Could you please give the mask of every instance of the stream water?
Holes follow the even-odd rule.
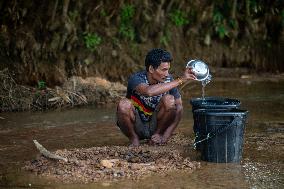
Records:
[[[153,175],[145,179],[136,181],[126,180],[111,182],[103,182],[88,184],[69,184],[55,183],[24,171],[21,168],[25,162],[34,159],[38,154],[31,140],[36,139],[47,148],[52,151],[58,149],[85,148],[94,146],[113,145],[127,145],[128,141],[115,126],[115,107],[104,108],[84,107],[67,110],[44,112],[0,113],[0,188],[161,188],[165,189],[180,188],[248,188],[254,189],[263,188],[284,188],[284,80],[273,79],[267,80],[229,80],[215,79],[206,88],[206,96],[220,96],[239,99],[242,103],[241,108],[249,110],[249,116],[245,132],[243,159],[240,164],[221,164],[202,162],[191,145],[185,154],[196,160],[201,162],[201,168],[191,173],[172,172],[165,176]],[[200,83],[194,82],[183,88],[184,115],[177,130],[193,138],[192,126],[193,122],[189,98],[200,97]]]

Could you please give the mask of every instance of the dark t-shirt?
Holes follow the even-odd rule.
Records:
[[[142,121],[145,122],[149,121],[156,107],[160,101],[161,97],[166,94],[168,94],[173,95],[175,99],[180,98],[181,96],[178,89],[174,88],[167,92],[166,93],[155,96],[145,96],[138,93],[135,89],[138,85],[144,83],[148,85],[149,85],[149,82],[147,78],[147,73],[144,69],[144,71],[138,72],[131,75],[128,81],[127,92],[126,98],[132,99],[131,100],[135,108],[138,112]],[[167,83],[173,81],[173,78],[170,74],[163,83]]]

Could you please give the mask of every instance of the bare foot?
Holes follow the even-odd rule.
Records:
[[[139,138],[136,138],[136,137],[132,139],[131,142],[130,147],[138,147],[140,144]]]
[[[166,144],[168,140],[166,138],[162,137],[161,140],[161,145],[165,145]]]
[[[161,138],[161,142],[162,144],[166,144],[170,137],[171,137],[171,133],[167,132],[165,132]]]
[[[161,139],[162,139],[161,135],[157,134],[155,134],[151,136],[151,140],[150,140],[149,144],[161,144]]]

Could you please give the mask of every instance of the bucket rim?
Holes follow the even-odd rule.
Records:
[[[192,113],[199,113],[209,115],[218,115],[222,116],[226,115],[229,116],[233,116],[237,114],[246,115],[250,112],[248,110],[240,109],[197,109]]]
[[[213,96],[207,96],[209,97],[204,97],[205,100],[213,100],[228,101],[235,101],[239,103],[241,103],[240,100],[232,98],[227,97]],[[191,97],[190,102],[203,101],[203,98],[202,97],[198,97],[196,98],[192,98]]]
[[[221,109],[224,108],[236,108],[240,107],[241,103],[241,101],[237,99],[230,98],[224,97],[218,97],[210,96],[212,97],[199,98],[194,98],[190,99],[190,104],[192,105],[193,109],[200,108]],[[207,103],[203,103],[204,99]]]

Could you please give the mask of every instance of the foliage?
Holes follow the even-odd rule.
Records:
[[[139,47],[137,43],[134,43],[130,44],[131,53],[133,57],[138,58],[139,58],[139,55],[140,51]]]
[[[84,37],[84,41],[87,48],[94,52],[95,51],[96,51],[98,46],[101,44],[102,40],[100,36],[98,34],[94,33],[85,33]]]
[[[121,24],[119,29],[119,33],[125,38],[129,39],[133,41],[135,37],[135,31],[133,26],[131,25]]]
[[[79,12],[76,10],[73,11],[68,13],[71,21],[74,22],[75,22],[75,21],[79,15]]]
[[[41,80],[42,81],[38,81],[38,89],[41,89],[39,90],[44,89],[46,88],[46,82]]]
[[[166,29],[163,34],[160,38],[160,44],[162,44],[164,46],[168,46],[171,39],[171,34],[169,30],[167,29]]]
[[[129,5],[127,4],[123,6],[121,12],[120,16],[122,23],[128,23],[132,21],[130,20],[132,20],[134,16],[135,10],[133,5]]]
[[[260,3],[257,2],[259,1],[253,0],[249,0],[249,6],[251,11],[252,9],[252,12],[256,14],[262,11],[263,9],[263,8]]]
[[[236,29],[237,27],[237,20],[235,19],[229,19],[229,24],[230,28]]]
[[[107,16],[107,14],[105,10],[106,9],[102,9],[100,12],[100,16],[105,17]]]
[[[176,9],[175,11],[174,9],[174,11],[170,13],[170,18],[173,23],[177,26],[183,26],[189,23],[189,20],[187,18],[186,13],[181,10]]]
[[[119,46],[119,39],[115,37],[112,37],[111,42],[112,40],[112,45],[115,46]]]
[[[80,67],[76,64],[86,66],[94,59],[88,55],[98,50],[103,42],[105,47],[101,52],[96,54],[96,62],[110,61],[113,57],[105,57],[113,47],[126,55],[132,54],[135,49],[131,48],[132,43],[138,46],[136,47],[143,52],[147,48],[155,46],[170,47],[176,42],[184,39],[185,43],[170,49],[175,52],[180,50],[181,54],[190,53],[207,56],[212,54],[193,52],[184,48],[187,44],[193,49],[198,45],[204,45],[195,42],[205,37],[206,45],[214,50],[219,51],[209,44],[216,43],[223,47],[224,43],[233,48],[240,48],[240,52],[228,51],[224,56],[229,58],[225,60],[230,65],[236,62],[245,66],[259,62],[260,69],[274,65],[275,69],[283,71],[284,67],[282,63],[283,55],[282,51],[284,20],[284,0],[267,1],[263,0],[240,0],[228,1],[224,0],[204,1],[124,1],[19,1],[13,0],[0,3],[0,56],[2,68],[6,66],[14,70],[23,70],[26,75],[18,74],[21,82],[36,83],[42,76],[45,69],[49,69],[53,64],[39,69],[39,67],[47,62],[61,63],[57,71],[52,73],[45,73],[46,75],[55,74],[44,78],[48,84],[64,82],[64,78],[72,74],[85,74],[85,67]],[[87,74],[91,76],[94,72],[113,80],[120,79],[119,75],[127,73],[126,69],[117,67],[118,74],[108,74],[108,67],[102,64],[94,64]],[[173,39],[166,31],[168,27],[178,27],[178,30],[168,30],[178,32],[174,35],[178,40]],[[215,63],[222,62],[224,58],[220,55],[208,58]],[[137,56],[129,56],[132,58],[143,59],[144,54],[138,52]],[[124,39],[128,43],[123,43],[120,39]],[[243,53],[241,57],[234,54]],[[273,58],[267,58],[271,53]],[[118,61],[125,61],[121,57]],[[63,75],[57,74],[58,70]],[[65,13],[69,14],[65,18]],[[137,39],[137,43],[133,42]],[[270,46],[271,48],[265,51]]]
[[[120,23],[119,32],[121,35],[123,37],[127,39],[134,40],[135,36],[135,32],[134,27],[132,23],[133,18],[135,13],[135,9],[133,5],[129,5],[127,4],[123,6],[120,13],[120,18],[121,22]]]
[[[222,39],[226,36],[228,36],[228,31],[225,24],[225,20],[224,17],[220,11],[216,10],[215,10],[213,14],[213,23],[214,29],[220,39]],[[232,23],[233,25],[233,22]]]

